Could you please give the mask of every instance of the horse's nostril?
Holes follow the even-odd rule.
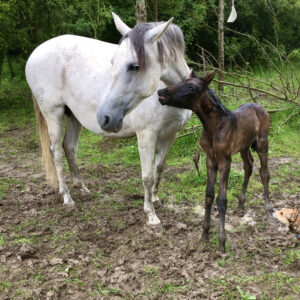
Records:
[[[108,125],[110,120],[109,116],[105,116],[104,119],[104,124],[102,125],[107,126]]]

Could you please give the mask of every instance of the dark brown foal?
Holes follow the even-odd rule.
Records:
[[[264,187],[265,205],[265,211],[268,219],[272,218],[272,213],[273,209],[269,199],[269,193],[268,188],[269,176],[267,160],[268,160],[268,138],[270,119],[268,114],[261,105],[257,104],[249,103],[243,105],[234,111],[227,110],[208,87],[216,72],[212,71],[203,79],[197,77],[192,73],[188,79],[174,86],[167,88],[158,91],[159,97],[159,101],[164,105],[168,105],[180,108],[190,109],[196,113],[203,125],[203,129],[200,144],[207,155],[206,163],[207,167],[207,182],[205,204],[205,215],[203,225],[203,229],[202,240],[209,240],[209,234],[211,213],[211,209],[215,195],[215,186],[218,169],[220,174],[218,195],[216,200],[220,218],[219,243],[219,250],[225,253],[225,243],[226,239],[225,224],[225,217],[227,206],[226,192],[231,164],[231,156],[240,152],[244,165],[244,171],[245,175],[242,190],[239,196],[239,209],[243,214],[247,187],[253,168],[253,158],[250,151],[250,146],[257,152],[261,163],[260,175]]]

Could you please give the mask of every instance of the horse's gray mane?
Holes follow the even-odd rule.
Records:
[[[176,61],[180,57],[184,56],[184,50],[185,46],[183,33],[179,27],[171,23],[167,29],[160,39],[157,43],[158,47],[159,59],[159,63],[164,64],[165,56],[172,57]],[[139,23],[131,30],[125,35],[124,35],[120,41],[120,44],[125,38],[129,37],[137,56],[141,71],[147,67],[147,56],[145,52],[144,41],[146,33],[151,29],[162,23],[155,22],[150,23]]]

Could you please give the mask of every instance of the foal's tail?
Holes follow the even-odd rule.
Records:
[[[37,127],[39,132],[41,146],[42,152],[42,159],[43,163],[46,173],[46,178],[48,183],[52,186],[56,187],[57,185],[57,174],[56,169],[53,162],[52,155],[50,151],[50,140],[47,123],[43,115],[42,114],[38,104],[33,94],[32,95],[33,100],[36,118]]]

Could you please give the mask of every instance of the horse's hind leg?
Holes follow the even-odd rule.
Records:
[[[84,197],[90,196],[90,192],[84,184],[81,178],[78,165],[76,160],[77,160],[78,141],[82,131],[82,126],[70,111],[70,114],[66,116],[67,123],[66,130],[63,142],[63,146],[73,180],[74,180],[74,187],[79,188]]]
[[[258,154],[260,161],[261,165],[260,174],[261,180],[263,184],[264,188],[265,208],[266,215],[269,220],[273,219],[272,218],[272,215],[273,207],[270,201],[269,196],[269,192],[268,185],[269,181],[268,162],[268,134],[266,133],[261,133],[258,137],[256,145],[256,150]]]
[[[68,189],[65,183],[65,180],[63,176],[62,153],[62,130],[64,111],[64,107],[60,107],[55,110],[57,111],[44,115],[47,122],[51,145],[51,151],[53,159],[54,164],[56,169],[59,185],[59,192],[63,197],[64,201],[64,205],[72,207],[74,206],[74,202],[70,196]]]
[[[239,201],[238,210],[239,215],[242,216],[244,215],[244,206],[246,198],[246,193],[250,176],[251,176],[253,169],[253,162],[254,160],[252,156],[249,148],[245,149],[246,150],[241,151],[241,156],[243,161],[244,167],[243,165],[244,171],[244,180],[241,193],[238,197]]]
[[[144,188],[145,195],[144,196],[144,210],[148,217],[147,225],[155,225],[160,224],[160,221],[156,215],[154,207],[152,201],[152,189],[154,182],[154,157],[155,151],[156,137],[153,133],[149,132],[141,132],[137,133],[139,153],[141,162],[142,173],[142,177]]]
[[[176,132],[175,131],[174,133],[167,136],[169,137],[159,138],[156,145],[157,149],[155,157],[154,179],[154,182],[152,190],[152,202],[159,201],[158,192],[158,188],[161,176],[164,166],[168,152],[176,136]]]

